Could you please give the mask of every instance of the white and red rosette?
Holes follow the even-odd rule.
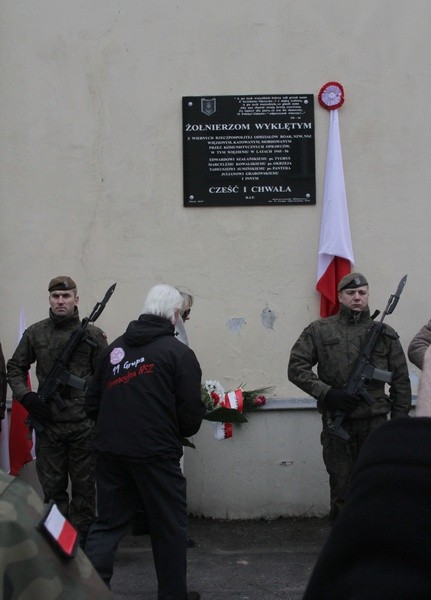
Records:
[[[225,393],[225,397],[220,406],[231,409],[235,409],[242,413],[244,408],[243,394],[241,388]],[[231,438],[233,434],[233,424],[229,423],[213,422],[214,435],[217,440],[221,440]]]
[[[344,88],[340,83],[336,82],[327,82],[320,90],[318,96],[318,100],[320,105],[327,110],[335,110],[341,107],[344,102]]]

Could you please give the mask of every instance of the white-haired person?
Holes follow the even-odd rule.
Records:
[[[189,345],[188,339],[186,331],[184,324],[190,317],[191,310],[194,300],[193,296],[189,292],[183,291],[177,288],[183,300],[182,306],[180,310],[180,317],[176,323],[176,335],[179,340],[185,344]]]
[[[86,396],[87,412],[96,419],[96,431],[93,447],[96,454],[96,475],[98,516],[87,538],[86,553],[104,581],[110,585],[117,546],[133,522],[140,500],[145,504],[158,583],[158,600],[196,600],[201,597],[198,592],[187,592],[186,577],[187,525],[186,482],[180,468],[182,449],[181,438],[193,435],[199,430],[205,411],[201,398],[201,370],[194,352],[175,338],[175,324],[179,317],[183,301],[179,291],[169,285],[156,285],[148,293],[142,314],[128,325],[126,331],[109,346],[100,361]]]
[[[431,562],[431,514],[430,510],[431,480],[431,345],[425,352],[416,408],[414,418],[404,417],[388,421],[372,432],[361,449],[352,477],[352,485],[344,508],[334,526],[315,566],[304,596],[304,600],[319,600],[324,597],[333,600],[428,600],[431,596],[430,566]]]

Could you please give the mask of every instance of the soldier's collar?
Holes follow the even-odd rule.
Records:
[[[49,309],[49,315],[51,320],[52,320],[56,327],[64,327],[71,323],[73,323],[77,321],[79,321],[79,315],[78,308],[75,306],[73,315],[66,317],[58,316],[54,314],[53,313],[51,309]]]
[[[341,303],[339,313],[342,318],[348,322],[359,322],[370,317],[370,310],[368,306],[361,312],[353,311]]]

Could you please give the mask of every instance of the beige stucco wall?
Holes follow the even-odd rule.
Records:
[[[205,379],[219,379],[227,389],[244,381],[248,387],[276,385],[276,398],[298,398],[304,395],[287,381],[286,366],[290,348],[304,326],[318,316],[318,297],[314,289],[329,116],[315,100],[317,205],[300,206],[193,209],[182,207],[181,96],[194,95],[282,94],[317,93],[323,84],[334,79],[344,84],[347,99],[339,114],[353,246],[357,269],[366,272],[371,284],[371,308],[383,308],[404,272],[409,280],[395,314],[390,319],[405,345],[430,316],[431,283],[427,266],[429,218],[431,98],[429,24],[431,9],[428,0],[401,3],[388,0],[266,0],[102,0],[2,0],[0,24],[0,169],[1,217],[0,221],[1,339],[7,358],[16,346],[20,306],[24,306],[28,324],[47,315],[47,283],[53,275],[68,273],[78,280],[83,317],[114,281],[119,285],[99,322],[112,341],[140,311],[146,291],[157,281],[188,287],[197,297],[188,326],[189,341],[200,359]],[[310,409],[257,414],[230,440],[216,443],[207,422],[195,439],[197,450],[185,453],[191,511],[213,516],[277,516],[281,514],[324,514],[327,509],[327,482],[320,455],[318,415]],[[272,330],[263,326],[260,313],[267,307],[277,316]],[[246,321],[238,333],[226,324],[234,318]]]

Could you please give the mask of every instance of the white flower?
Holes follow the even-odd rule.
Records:
[[[206,380],[204,386],[210,396],[213,392],[219,396],[220,401],[223,401],[225,394],[225,392],[219,381],[215,380]]]

